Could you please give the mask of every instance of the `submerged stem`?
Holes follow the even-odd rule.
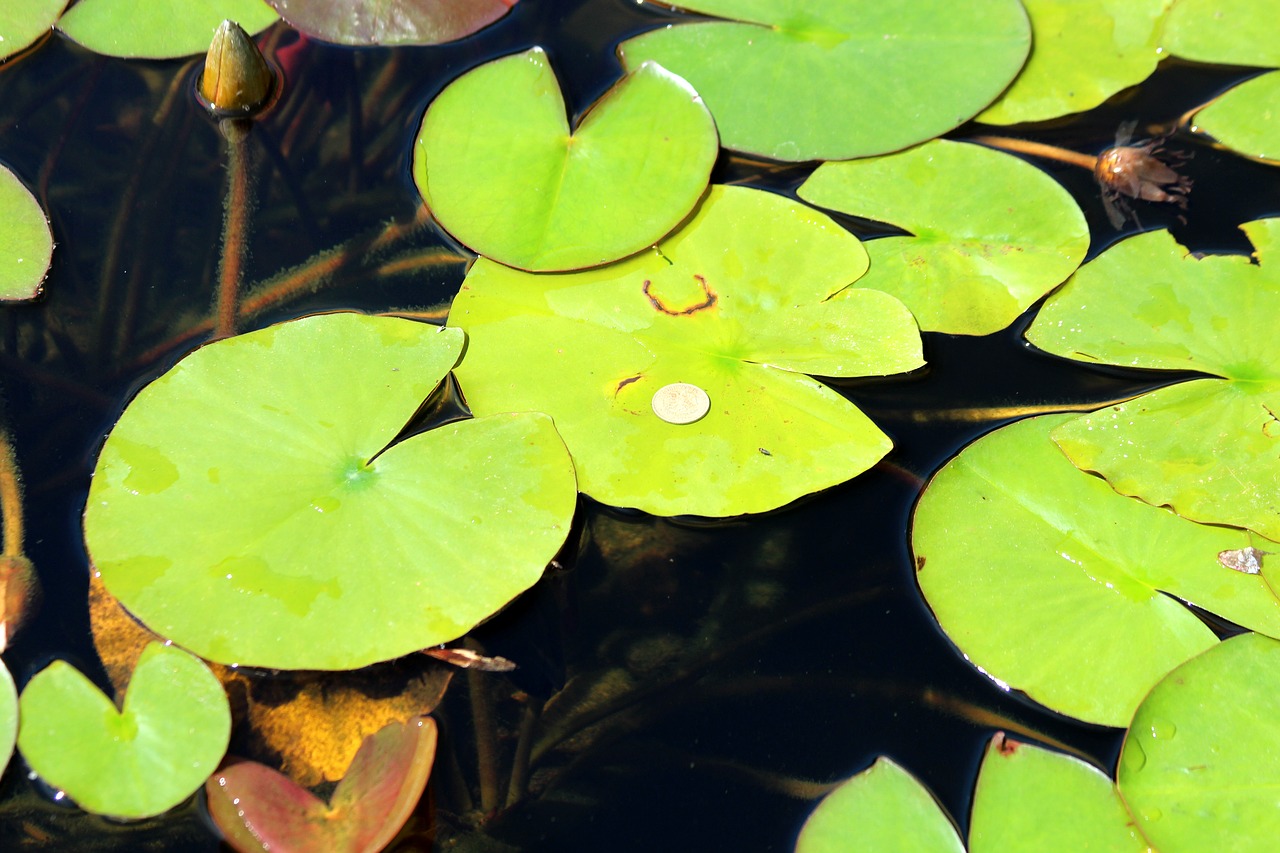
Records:
[[[233,336],[236,326],[239,289],[247,252],[247,233],[253,202],[251,171],[248,164],[246,139],[250,125],[246,120],[225,120],[220,124],[227,139],[228,163],[228,188],[225,198],[222,248],[219,264],[215,338]]]
[[[7,433],[0,428],[0,516],[3,522],[3,557],[19,557],[23,555],[24,525],[20,477],[11,441]]]
[[[973,142],[1013,152],[1049,159],[1083,168],[1093,172],[1097,164],[1098,157],[1051,145],[1017,138],[990,135],[980,135],[968,138]]]

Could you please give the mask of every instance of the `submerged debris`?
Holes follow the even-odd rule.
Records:
[[[1127,144],[1135,123],[1127,123],[1119,129],[1115,146],[1098,155],[1093,174],[1101,189],[1103,203],[1109,220],[1116,229],[1122,228],[1127,219],[1141,225],[1128,199],[1138,199],[1175,204],[1185,212],[1192,181],[1189,177],[1179,174],[1177,168],[1191,155],[1165,149],[1163,145],[1167,137],[1159,137],[1136,144]]]

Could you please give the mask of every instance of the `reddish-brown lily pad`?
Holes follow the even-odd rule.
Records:
[[[265,0],[286,21],[297,29],[320,40],[350,45],[421,45],[438,44],[463,38],[489,25],[507,13],[518,0]]]

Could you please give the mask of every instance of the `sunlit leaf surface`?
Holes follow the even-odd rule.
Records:
[[[6,767],[13,753],[17,735],[19,714],[18,695],[12,676],[7,667],[0,660],[0,773]]]
[[[937,136],[959,125],[988,105],[1018,73],[1030,47],[1030,26],[1021,4],[1015,0],[974,0],[962,3],[933,0],[893,3],[870,0],[698,0],[677,4],[688,11],[735,20],[689,23],[654,30],[623,42],[619,49],[624,65],[631,70],[651,59],[687,79],[710,106],[725,147],[781,160],[842,159],[890,152]]]
[[[518,0],[266,0],[286,22],[306,34],[325,41],[358,46],[387,45],[432,45],[460,39],[494,22],[507,13]]]
[[[235,21],[248,33],[257,33],[277,20],[277,13],[263,0],[80,0],[58,21],[58,29],[93,52],[114,56],[138,58],[170,58],[203,53],[208,50],[216,27],[226,18]]]
[[[1164,231],[1142,234],[1114,246],[1086,266],[1046,302],[1026,336],[1041,349],[1076,360],[1132,367],[1193,370],[1221,378],[1199,379],[1174,385],[1076,419],[1056,430],[1053,437],[1079,467],[1102,474],[1116,490],[1203,522],[1245,526],[1274,539],[1280,538],[1280,360],[1275,331],[1280,319],[1280,219],[1265,219],[1241,226],[1256,248],[1256,265],[1242,255],[1195,257]]]
[[[1163,45],[1172,55],[1199,62],[1247,65],[1267,67],[1280,65],[1280,17],[1272,0],[1176,0],[1165,22]]]
[[[1043,294],[1066,279],[1083,259],[1089,243],[1088,228],[1080,209],[1061,185],[1039,169],[1011,155],[970,144],[937,140],[894,154],[866,159],[822,164],[799,189],[799,196],[813,204],[900,227],[911,235],[882,237],[865,243],[872,264],[859,285],[892,293],[910,308],[924,331],[984,335],[1003,329]]]
[[[1194,123],[1199,130],[1206,132],[1234,151],[1247,157],[1271,160],[1280,162],[1280,70],[1253,78],[1230,89],[1211,104],[1195,114]]]
[[[43,35],[49,32],[67,4],[69,0],[22,0],[18,2],[0,4],[0,59],[4,59],[26,48]]]
[[[0,165],[0,219],[4,224],[0,231],[0,302],[31,299],[38,295],[50,265],[54,243],[47,218],[38,201],[16,176]]]

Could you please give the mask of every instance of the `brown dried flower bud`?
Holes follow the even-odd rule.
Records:
[[[1184,211],[1187,207],[1187,195],[1192,185],[1191,179],[1178,173],[1175,167],[1186,159],[1186,155],[1167,151],[1162,147],[1163,139],[1154,139],[1138,145],[1117,145],[1104,151],[1098,157],[1093,173],[1102,191],[1103,201],[1109,218],[1115,228],[1121,228],[1126,218],[1137,219],[1126,199],[1134,199],[1175,204]]]
[[[276,84],[275,75],[254,42],[238,24],[225,19],[217,29],[210,47],[198,88],[200,96],[210,110],[221,117],[248,118],[260,111],[270,100]]]

